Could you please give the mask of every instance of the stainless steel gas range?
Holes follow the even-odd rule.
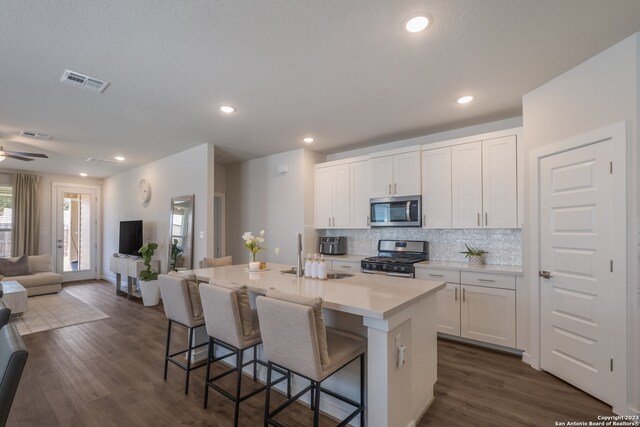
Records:
[[[415,268],[414,264],[428,259],[428,241],[388,240],[379,240],[378,245],[378,256],[366,258],[361,261],[361,268],[363,273],[374,274],[383,274],[393,276],[415,278]]]

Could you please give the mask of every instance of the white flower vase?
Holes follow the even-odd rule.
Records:
[[[479,265],[483,265],[485,264],[485,260],[484,255],[468,255],[469,265],[474,266]]]
[[[143,306],[155,306],[159,304],[160,298],[160,290],[158,280],[152,280],[150,281],[138,281],[143,302]]]

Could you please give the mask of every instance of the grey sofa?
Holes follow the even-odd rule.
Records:
[[[29,264],[33,274],[29,275],[11,276],[4,276],[1,281],[16,281],[26,288],[28,296],[32,296],[59,292],[62,289],[61,284],[63,279],[62,275],[54,272],[52,262],[51,255],[36,255],[28,257]],[[9,258],[14,261],[19,258]]]

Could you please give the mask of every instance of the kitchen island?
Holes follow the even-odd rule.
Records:
[[[270,264],[268,270],[257,272],[248,272],[245,265],[241,265],[193,270],[199,280],[206,281],[212,278],[247,285],[251,293],[264,294],[270,287],[287,293],[311,297],[318,296],[323,299],[325,315],[329,326],[365,335],[368,341],[367,352],[367,378],[366,425],[373,427],[384,426],[413,426],[433,400],[433,388],[437,376],[436,292],[445,286],[444,282],[355,273],[352,277],[330,280],[310,279],[282,273],[291,267],[284,265]],[[338,390],[357,399],[357,367],[338,374],[327,382],[327,387]],[[321,404],[322,410],[339,417],[348,411],[336,401],[329,398]],[[405,346],[404,363],[399,363],[399,350],[401,346]]]

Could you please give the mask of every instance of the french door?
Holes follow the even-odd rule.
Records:
[[[98,219],[97,215],[98,187],[80,186],[54,183],[52,216],[53,228],[55,235],[53,252],[55,259],[56,271],[63,275],[63,281],[68,281],[94,279],[98,277],[97,265],[98,239],[97,229]]]

